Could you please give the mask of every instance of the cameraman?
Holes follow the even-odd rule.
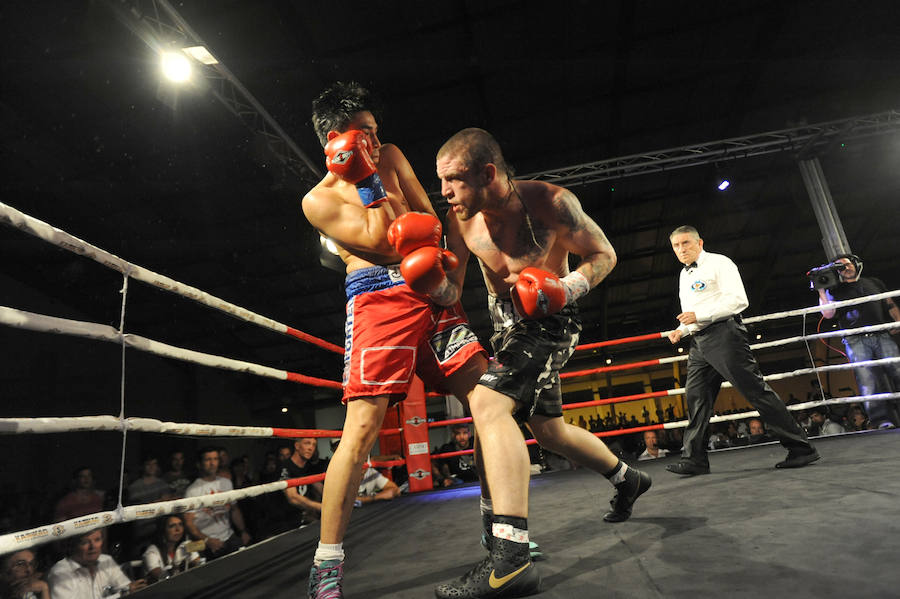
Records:
[[[882,280],[871,277],[861,277],[862,263],[856,255],[843,255],[836,258],[833,262],[841,277],[836,287],[818,290],[820,305],[886,292],[886,288]],[[880,301],[873,301],[837,309],[824,309],[820,312],[827,319],[838,318],[842,328],[854,328],[886,323],[892,320],[900,322],[900,310],[890,297]],[[888,331],[874,332],[847,336],[842,339],[850,362],[857,362],[892,357],[900,357],[900,351],[890,336],[900,334],[900,329],[895,328]],[[862,395],[891,392],[891,383],[894,391],[900,392],[900,364],[895,363],[879,367],[856,367],[854,372]],[[896,400],[864,402],[870,421],[876,428],[893,428],[900,425]]]

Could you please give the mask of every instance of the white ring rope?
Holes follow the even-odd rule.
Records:
[[[0,555],[16,551],[42,543],[74,536],[101,527],[105,527],[113,524],[144,519],[151,519],[171,513],[181,513],[207,507],[224,505],[246,498],[282,490],[324,478],[324,474],[306,477],[277,481],[214,494],[120,507],[115,510],[96,513],[26,530],[0,535]]]
[[[253,426],[243,426],[185,423],[162,421],[156,419],[136,417],[122,418],[110,415],[97,416],[66,417],[12,418],[0,418],[0,434],[41,434],[86,431],[120,431],[124,430],[185,436],[211,437],[278,438],[297,438],[311,436],[321,438],[342,436],[342,430],[327,430],[321,429],[311,430]]]
[[[861,334],[886,331],[895,328],[900,328],[900,322],[895,321],[893,322],[866,326],[849,329],[842,329],[807,335],[798,336],[767,342],[751,345],[751,349],[755,350],[784,345],[798,341],[813,340],[835,337],[844,337]]]
[[[88,258],[130,277],[221,311],[234,317],[286,335],[297,337],[342,354],[343,348],[318,339],[314,342],[305,334],[293,328],[221,299],[196,288],[126,261],[104,250],[0,202],[0,222],[5,222],[13,227],[30,234],[59,247]]]
[[[281,380],[286,380],[340,389],[340,382],[318,378],[260,365],[253,363],[182,348],[133,334],[122,334],[114,328],[107,325],[67,319],[34,313],[0,305],[0,324],[36,331],[69,335],[123,344],[134,349],[157,355],[211,367],[246,373]]]
[[[867,296],[805,308],[793,310],[772,313],[753,317],[743,318],[743,323],[748,324],[793,316],[802,316],[814,313],[853,305],[900,296],[900,289]]]
[[[894,392],[892,393],[883,393],[868,395],[833,398],[788,405],[785,407],[790,411],[796,411],[830,405],[854,403],[865,401],[883,401],[895,399],[900,399],[900,392]],[[735,420],[741,420],[747,418],[760,417],[759,411],[753,410],[731,414],[712,416],[709,422],[714,423]],[[688,426],[689,420],[681,420],[663,423],[660,428],[667,429],[682,428]]]

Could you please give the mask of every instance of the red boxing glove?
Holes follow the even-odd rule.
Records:
[[[368,143],[363,132],[356,130],[349,130],[331,139],[325,146],[326,164],[327,169],[343,180],[355,184],[363,204],[367,208],[372,207],[386,200],[387,196],[368,150]]]
[[[560,311],[566,304],[567,297],[565,288],[556,275],[534,267],[527,267],[520,272],[517,282],[510,290],[511,298],[518,314],[527,319],[538,319],[546,317]]]
[[[451,251],[429,246],[420,248],[407,255],[401,263],[400,270],[408,286],[414,291],[424,294],[431,295],[438,292],[449,283],[446,277],[445,270],[452,270],[459,265],[459,260]]]
[[[442,231],[441,223],[434,215],[418,212],[409,212],[401,215],[391,223],[387,233],[387,240],[401,256],[406,256],[417,249],[425,247],[439,247]]]

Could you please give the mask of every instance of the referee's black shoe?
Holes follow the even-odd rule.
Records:
[[[666,470],[673,473],[685,476],[690,476],[708,474],[711,472],[708,464],[703,465],[687,460],[683,460],[673,464],[667,465]]]
[[[820,456],[815,448],[811,447],[802,449],[790,449],[786,459],[775,464],[775,468],[783,469],[786,468],[797,468],[805,466],[820,459]]]

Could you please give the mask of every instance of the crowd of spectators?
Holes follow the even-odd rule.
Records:
[[[119,524],[4,556],[0,562],[0,598],[116,597],[172,576],[250,544],[315,521],[321,508],[321,482],[243,499],[229,504]],[[247,454],[232,458],[224,447],[205,447],[196,452],[176,449],[164,457],[151,454],[143,456],[136,476],[127,477],[121,493],[123,506],[218,493],[249,486],[325,472],[327,460],[320,457],[316,439],[306,438],[279,445],[266,452],[257,470]],[[66,489],[46,498],[46,506],[18,511],[13,505],[0,505],[2,533],[115,509],[118,503],[119,485],[103,488],[90,465],[77,466]],[[399,496],[403,487],[370,467],[360,484],[358,506]]]

